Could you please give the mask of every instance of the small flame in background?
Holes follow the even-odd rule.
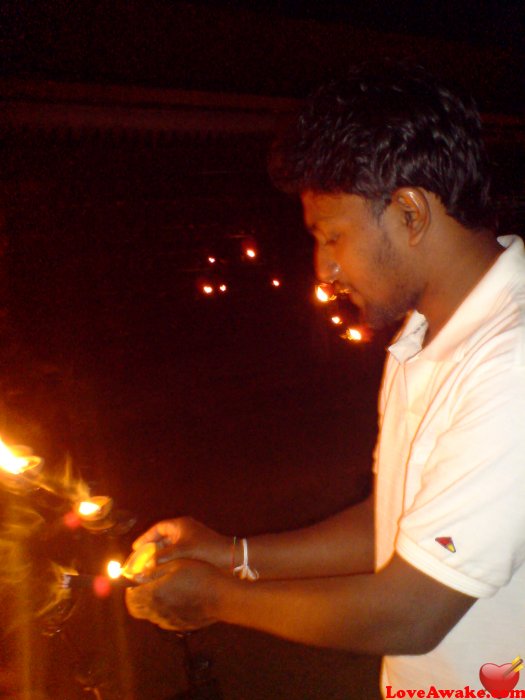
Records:
[[[347,339],[352,341],[357,342],[361,341],[363,338],[363,336],[360,330],[355,328],[348,328],[345,333],[343,337]]]
[[[340,336],[341,339],[355,343],[369,342],[371,339],[371,331],[365,326],[348,326]],[[323,304],[327,304],[335,301],[338,297],[332,284],[328,283],[320,283],[315,285],[315,297],[317,301]],[[346,325],[344,317],[347,314],[335,313],[329,317],[331,321],[335,326],[341,326]]]

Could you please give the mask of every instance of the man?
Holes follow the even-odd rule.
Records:
[[[521,238],[496,239],[492,231],[488,180],[478,112],[470,100],[461,99],[418,68],[386,66],[354,70],[345,81],[322,88],[303,109],[294,139],[282,147],[274,168],[281,183],[301,194],[306,226],[315,238],[317,275],[351,297],[370,326],[379,327],[407,317],[402,330],[389,350],[380,397],[380,429],[375,458],[376,483],[373,498],[312,527],[293,532],[253,537],[249,542],[227,539],[186,517],[157,524],[134,543],[159,542],[158,564],[149,581],[126,593],[130,613],[169,629],[189,629],[220,621],[258,629],[303,643],[384,655],[382,686],[386,697],[407,689],[444,689],[481,688],[478,672],[484,663],[506,664],[523,652],[525,619],[525,255]],[[251,583],[232,575],[232,570],[255,580]]]

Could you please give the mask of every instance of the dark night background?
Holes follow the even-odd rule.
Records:
[[[0,350],[4,437],[34,445],[52,472],[67,452],[84,477],[138,518],[134,529],[124,536],[81,535],[54,543],[54,558],[76,557],[80,569],[98,571],[110,554],[126,555],[130,541],[155,519],[188,513],[225,533],[243,535],[302,526],[363,498],[370,488],[369,472],[376,425],[376,396],[388,333],[356,346],[342,340],[324,308],[314,303],[310,243],[303,231],[298,203],[274,190],[266,173],[267,152],[276,130],[313,86],[355,61],[380,55],[417,60],[474,92],[486,122],[502,232],[524,230],[525,89],[523,79],[523,2],[514,2],[185,2],[128,2],[3,2],[0,9],[2,35],[0,196],[4,245]],[[6,691],[3,696],[75,700],[83,697],[78,668],[88,666],[101,674],[101,698],[165,700],[186,687],[179,640],[172,634],[127,618],[118,591],[106,602],[83,596],[68,623],[68,636],[40,637],[36,623],[30,634],[30,695]],[[257,633],[218,625],[192,635],[191,650],[212,659],[212,672],[227,700],[283,698],[377,700],[377,660],[291,644]],[[229,292],[206,299],[195,283],[211,273],[205,258],[215,253]],[[8,639],[1,661],[19,675],[22,656]],[[241,259],[242,242],[255,239],[260,253],[255,263]],[[269,284],[275,275],[283,282],[277,290]],[[47,503],[48,518],[57,506]]]

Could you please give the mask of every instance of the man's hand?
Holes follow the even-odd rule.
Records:
[[[226,578],[218,569],[208,564],[192,560],[177,559],[156,568],[146,583],[126,589],[126,603],[129,613],[135,618],[146,619],[164,629],[182,631],[191,631],[211,624],[217,621],[210,615],[213,608],[213,592],[217,586],[217,580]]]
[[[161,521],[149,529],[133,543],[133,549],[137,549],[150,541],[158,544],[156,559],[157,564],[166,563],[176,559],[193,559],[209,563],[223,570],[228,570],[231,566],[231,538],[221,535],[190,517],[182,517],[174,519]]]

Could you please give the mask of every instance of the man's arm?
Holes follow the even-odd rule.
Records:
[[[243,582],[201,562],[182,560],[172,562],[157,571],[158,579],[126,591],[126,599],[130,613],[136,617],[146,619],[166,629],[193,629],[219,621],[259,630],[294,641],[311,645],[344,649],[355,653],[378,654],[414,654],[425,653],[434,648],[476,600],[444,586],[395,556],[389,565],[379,573],[304,580]]]
[[[238,583],[217,588],[216,613],[221,621],[257,629],[295,641],[311,645],[340,648],[357,653],[384,654],[418,654],[427,652],[434,648],[476,600],[448,588],[415,569],[399,557],[395,557],[381,573],[301,581],[268,582],[249,586]]]
[[[249,562],[251,567],[258,569],[261,579],[306,578],[369,572],[373,571],[374,547],[374,533],[372,496],[368,499],[312,526],[289,532],[249,537]],[[232,563],[236,566],[243,562],[242,544],[239,540],[233,553],[233,538],[218,534],[188,516],[159,522],[137,539],[133,545],[135,549],[149,542],[157,542],[160,546],[157,553],[157,562],[161,564],[177,559],[192,559],[207,562],[225,571],[231,571]]]
[[[346,575],[356,573],[372,573],[374,566],[374,529],[373,498],[371,496],[364,501],[309,527],[283,533],[262,535],[249,538],[249,562],[251,567],[257,569],[261,579],[284,579],[311,578]],[[237,542],[235,564],[242,563],[242,552],[241,543]]]

